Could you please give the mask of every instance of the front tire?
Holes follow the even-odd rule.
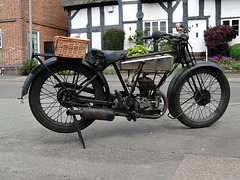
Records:
[[[70,105],[62,100],[68,96],[66,96],[67,92],[53,76],[47,69],[44,69],[34,80],[31,86],[29,96],[29,102],[31,110],[36,119],[45,127],[53,131],[63,133],[69,133],[76,132],[77,128],[74,122],[73,116],[66,115],[67,110],[70,109]],[[85,83],[95,75],[90,69],[82,65],[82,67],[78,68],[81,63],[73,61],[72,62],[68,61],[66,62],[62,62],[56,63],[48,67],[53,74],[55,74],[68,89],[71,92],[83,98],[90,98],[94,99],[103,100],[104,94],[102,85],[98,78],[96,78],[86,87],[87,91],[82,90],[81,93],[76,93]],[[80,116],[75,116],[77,117],[80,129],[81,130],[87,127],[95,121],[93,120],[81,120]],[[81,107],[74,107],[74,109],[78,109]]]
[[[224,74],[219,70],[206,67],[195,70],[191,72],[185,77],[181,81],[179,80],[176,85],[176,92],[170,96],[170,105],[169,110],[171,114],[175,117],[177,117],[180,122],[187,126],[194,128],[200,128],[207,127],[211,125],[217,121],[224,113],[227,108],[229,102],[230,96],[230,89],[228,81]]]

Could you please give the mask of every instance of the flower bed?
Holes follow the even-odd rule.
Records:
[[[240,60],[236,60],[235,58],[223,56],[221,57],[215,56],[213,57],[209,57],[208,60],[210,62],[216,63],[217,64],[223,68],[225,70],[240,70]]]

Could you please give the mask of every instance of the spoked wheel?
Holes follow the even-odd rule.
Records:
[[[210,69],[205,67],[205,69],[201,68],[194,71],[184,78],[183,81],[177,83],[176,87],[180,87],[176,91],[172,98],[171,106],[169,109],[172,115],[178,118],[179,121],[186,125],[190,127],[197,128],[205,127],[209,126],[214,123],[222,116],[226,109],[228,105],[230,96],[230,90],[228,81],[225,76],[221,71],[217,70]]]
[[[73,108],[76,110],[81,108],[78,102],[78,106],[74,105],[76,98],[73,97],[77,97],[102,100],[104,95],[102,86],[98,78],[95,79],[89,83],[89,81],[94,75],[91,71],[84,66],[78,69],[79,63],[67,61],[69,62],[65,63],[61,62],[60,63],[54,64],[49,67],[52,73],[56,75],[61,82],[60,84],[47,69],[46,69],[37,76],[32,83],[29,95],[29,101],[31,110],[36,119],[44,126],[50,130],[62,133],[69,133],[76,132],[77,128],[74,122],[73,116],[66,115],[67,109]],[[91,124],[95,120],[81,120],[80,116],[76,116],[79,122],[79,126],[80,130],[84,129]],[[81,103],[84,106],[92,104]],[[87,87],[82,88],[85,84]],[[65,86],[63,88],[62,84]]]

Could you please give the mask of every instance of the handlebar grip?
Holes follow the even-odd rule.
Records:
[[[150,36],[144,36],[143,39],[152,39],[154,37]]]
[[[152,35],[153,39],[157,40],[164,37],[166,34],[159,31],[155,31],[155,33],[154,31]]]

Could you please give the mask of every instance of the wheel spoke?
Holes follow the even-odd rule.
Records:
[[[61,86],[58,86],[59,82],[58,82],[51,76],[46,80],[41,89],[40,96],[40,100],[42,108],[46,115],[50,117],[53,121],[64,124],[73,123],[73,119],[71,116],[67,116],[65,112],[69,109],[67,108],[62,106],[57,98],[58,91],[60,90]],[[73,73],[72,78],[71,76],[66,74],[66,70],[61,76],[60,73],[56,73],[56,74],[61,81],[70,87],[71,84],[75,84],[72,88],[81,87],[84,83],[88,82],[88,79],[80,74],[76,75],[78,73],[70,72]],[[80,97],[95,99],[94,94],[94,90],[91,86],[90,88],[91,82],[87,85],[89,86],[86,90],[88,91],[84,93],[85,94],[80,93]],[[77,85],[78,82],[79,85]],[[88,93],[91,92],[90,94]]]
[[[95,73],[91,71],[84,66],[79,67],[80,62],[74,60],[66,62],[63,61],[59,62],[48,67],[48,70],[44,69],[42,73],[35,78],[31,86],[29,97],[29,102],[32,111],[37,120],[46,127],[53,131],[60,132],[74,132],[77,130],[76,123],[73,117],[66,114],[68,109],[78,110],[80,105],[86,105],[77,101],[81,98],[91,99],[96,100],[96,99],[103,100],[104,96],[104,93],[102,85],[95,77]],[[90,125],[94,120],[89,120],[81,119],[80,115],[76,115],[78,121],[79,129],[83,129]],[[80,91],[78,90],[83,89]]]
[[[193,121],[199,122],[208,120],[210,117],[215,115],[218,111],[221,101],[222,93],[221,86],[218,81],[216,77],[208,73],[198,73],[196,74],[195,74],[190,78],[186,81],[181,90],[180,97],[180,106],[182,110],[182,111],[185,115],[186,116]]]

